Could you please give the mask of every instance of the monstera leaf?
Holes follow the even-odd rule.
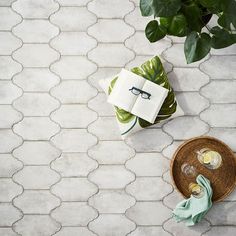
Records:
[[[171,115],[175,113],[177,105],[175,98],[174,92],[170,85],[166,74],[164,70],[161,62],[159,58],[157,56],[153,58],[144,63],[139,67],[136,67],[131,70],[132,72],[165,88],[169,90],[168,94],[162,106],[154,123],[159,123],[159,122],[168,118],[172,116]],[[119,107],[115,107],[116,111],[116,116],[118,120],[122,123],[127,123],[134,119],[137,116],[135,116],[128,112],[118,108]],[[143,128],[153,125],[153,124],[146,121],[140,118],[138,118],[139,125]],[[112,80],[112,81],[110,85],[108,93],[110,94],[115,83],[117,79],[117,77]]]

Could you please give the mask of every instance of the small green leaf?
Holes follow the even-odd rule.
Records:
[[[119,77],[115,77],[111,82],[108,89],[108,94],[109,96],[111,92],[118,78]]]
[[[140,0],[140,8],[142,16],[151,16],[153,14],[153,10],[152,5],[153,0]]]
[[[202,59],[203,58],[208,54],[211,48],[211,38],[207,33],[203,33],[199,34],[195,31],[192,31],[187,37],[185,41],[184,48],[184,49],[186,60],[188,64]]]
[[[236,43],[235,36],[234,34],[230,34],[227,30],[223,29],[219,28],[221,27],[216,26],[211,29],[211,33],[213,34],[211,42],[211,46],[216,49],[218,49],[230,46],[231,45],[234,43]]]
[[[122,123],[128,123],[136,117],[132,114],[124,110],[117,107],[115,107],[116,112],[116,116],[118,120]]]
[[[155,42],[163,38],[164,36],[165,38],[166,33],[166,29],[163,27],[159,25],[158,21],[154,20],[152,21],[150,21],[147,25],[145,31],[146,36],[150,42]]]
[[[199,6],[194,3],[192,3],[188,5],[183,5],[182,10],[186,18],[188,23],[188,27],[190,31],[194,31],[201,32],[202,27],[204,26],[204,22],[202,20],[202,11],[199,7]]]
[[[181,0],[154,0],[152,6],[153,4],[154,16],[157,17],[167,17],[175,15],[181,7]]]
[[[160,18],[160,22],[161,26],[163,26],[167,28],[167,32],[170,36],[171,35],[182,37],[186,35],[187,28],[187,24],[185,16],[182,14],[178,14],[178,15],[171,17],[162,17]]]
[[[236,29],[236,16],[235,18],[236,10],[236,1],[234,0],[222,0],[221,3],[221,8],[225,16],[225,20],[228,22],[231,22]]]
[[[231,22],[224,13],[218,18],[218,21],[217,21],[220,26],[223,26],[221,27],[228,29],[229,30],[232,28],[230,26]]]
[[[216,3],[217,2],[220,0],[199,0],[200,4],[205,7],[208,8],[213,7]]]
[[[199,2],[203,7],[207,8],[210,12],[214,13],[218,13],[221,12],[221,8],[220,4],[221,0],[199,0]]]

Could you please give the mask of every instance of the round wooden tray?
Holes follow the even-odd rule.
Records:
[[[196,182],[196,177],[188,177],[181,172],[181,167],[183,163],[187,163],[194,166],[198,174],[201,174],[210,180],[213,191],[212,201],[215,202],[223,200],[227,196],[233,191],[236,185],[236,159],[234,154],[230,148],[226,144],[219,140],[211,137],[205,136],[201,136],[188,140],[181,145],[179,147],[176,151],[171,162],[171,175],[174,183],[176,187],[182,195],[186,198],[190,198],[190,192],[188,188],[191,182]],[[196,152],[203,148],[209,148],[220,153],[222,157],[222,164],[219,168],[214,170],[210,170],[201,164],[198,160]]]

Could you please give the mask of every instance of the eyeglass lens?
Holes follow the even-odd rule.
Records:
[[[145,93],[143,93],[142,92],[141,97],[145,99],[149,99],[150,97],[150,95]]]
[[[140,93],[140,91],[134,87],[131,89],[131,92],[135,95],[139,95]]]

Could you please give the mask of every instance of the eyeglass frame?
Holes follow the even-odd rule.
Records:
[[[141,94],[141,97],[144,99],[149,99],[150,101],[151,94],[147,92],[133,86],[133,87],[128,90],[130,91],[135,95],[137,96]],[[136,94],[132,91],[135,90],[139,92],[139,94]],[[146,98],[142,96],[142,94],[145,94],[149,97]]]

